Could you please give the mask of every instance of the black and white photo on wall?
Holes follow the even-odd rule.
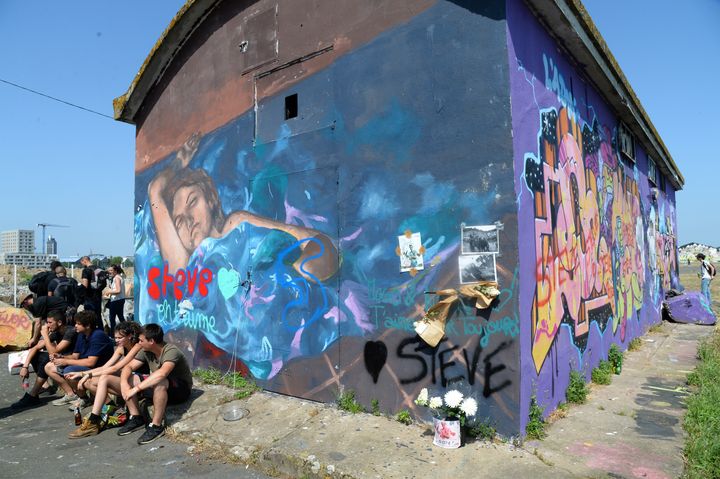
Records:
[[[458,258],[459,263],[460,283],[465,284],[486,281],[497,281],[495,258],[495,253],[479,253],[481,254],[461,255]]]
[[[461,254],[494,253],[499,253],[498,229],[496,225],[466,226],[463,225],[461,229]]]

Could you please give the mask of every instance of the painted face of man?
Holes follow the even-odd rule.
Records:
[[[211,208],[201,188],[196,185],[192,185],[179,188],[173,198],[173,205],[172,216],[174,225],[183,247],[191,254],[203,240],[211,235],[212,231],[212,213]]]

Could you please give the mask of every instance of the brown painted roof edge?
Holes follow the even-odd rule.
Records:
[[[186,0],[185,4],[181,7],[159,38],[148,55],[125,93],[113,100],[114,119],[135,125],[135,117],[150,90],[161,78],[166,68],[181,48],[185,41],[220,0]]]
[[[591,17],[580,0],[569,0],[578,13],[580,19],[587,27],[601,52],[606,56],[608,62],[616,72],[624,87],[626,88],[631,99],[642,115],[652,133],[662,149],[670,168],[678,175],[680,189],[684,183],[684,178],[668,149],[648,115],[616,60],[591,18]]]
[[[655,127],[609,48],[580,0],[524,0],[554,37],[560,40],[562,47],[583,67],[593,82],[600,86],[600,94],[606,93],[606,100],[614,107],[619,117],[625,121],[638,138],[644,144],[649,155],[654,158],[676,190],[682,189],[684,178]],[[618,98],[607,97],[607,88],[613,89]],[[588,64],[586,60],[591,60],[595,64]]]

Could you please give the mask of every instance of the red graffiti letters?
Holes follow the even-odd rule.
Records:
[[[184,294],[183,287],[186,286],[188,297],[194,294],[196,287],[201,296],[207,296],[208,292],[208,284],[213,280],[213,272],[206,268],[182,269],[177,270],[175,274],[169,274],[168,269],[168,265],[166,262],[161,271],[160,267],[153,267],[148,270],[148,292],[151,298],[156,299],[167,296],[167,292],[168,286],[172,286],[172,291],[174,296],[178,301],[182,300]]]

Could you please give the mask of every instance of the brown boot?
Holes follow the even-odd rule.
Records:
[[[84,419],[81,426],[70,433],[69,433],[68,437],[72,439],[75,438],[82,438],[91,436],[99,434],[101,429],[99,424],[92,423],[89,419]]]

